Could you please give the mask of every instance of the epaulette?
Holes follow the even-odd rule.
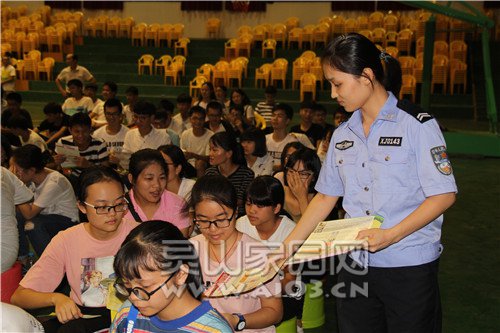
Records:
[[[397,104],[397,107],[412,116],[416,119],[421,123],[425,123],[425,122],[434,118],[432,115],[426,112],[420,107],[419,106],[414,104],[407,100],[399,100]]]

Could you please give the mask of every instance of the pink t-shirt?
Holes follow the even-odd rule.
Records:
[[[183,208],[185,204],[185,200],[181,197],[169,191],[165,190],[162,195],[160,201],[160,206],[154,214],[152,220],[158,220],[167,221],[171,223],[181,230],[190,226],[190,222],[189,215],[183,213]],[[135,200],[133,190],[129,190],[129,194],[132,204],[142,221],[147,221],[149,220]],[[126,219],[135,220],[130,212],[130,210],[125,217]]]
[[[236,249],[231,256],[221,263],[210,259],[209,254],[208,242],[204,236],[201,234],[190,239],[197,250],[199,255],[203,278],[205,285],[210,285],[215,282],[219,275],[224,271],[230,275],[232,271],[236,273],[242,268],[242,264],[247,268],[264,267],[267,260],[267,254],[269,250],[267,246],[245,234],[243,234],[238,244]],[[207,298],[213,307],[222,313],[240,313],[244,315],[259,310],[261,307],[260,297],[269,297],[281,294],[281,284],[277,274],[274,278],[263,285],[247,293],[235,296],[216,298]],[[276,332],[274,325],[263,329],[245,329],[244,332]]]
[[[114,257],[129,232],[139,224],[128,219],[123,219],[114,238],[104,241],[95,239],[85,230],[84,223],[82,223],[58,233],[51,241],[40,258],[28,272],[19,285],[40,292],[54,292],[66,273],[71,290],[70,297],[78,304],[93,307],[105,306],[107,286],[115,276],[112,266]]]

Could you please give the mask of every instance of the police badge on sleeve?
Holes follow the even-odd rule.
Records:
[[[431,154],[434,164],[440,173],[444,174],[445,175],[450,175],[452,174],[452,170],[451,163],[448,157],[445,146],[437,146],[439,147],[435,147],[430,150]]]

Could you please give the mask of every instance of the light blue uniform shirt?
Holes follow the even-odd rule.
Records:
[[[368,137],[364,135],[360,111],[355,111],[349,121],[343,124],[335,131],[315,188],[318,192],[332,196],[343,196],[343,207],[347,214],[346,218],[370,215],[381,215],[384,219],[381,229],[388,229],[399,223],[423,203],[426,197],[458,191],[446,151],[444,139],[436,121],[426,113],[411,114],[397,107],[398,100],[389,92],[389,97],[371,127]],[[442,215],[429,224],[398,242],[378,252],[369,253],[368,264],[373,267],[398,267],[420,265],[436,260],[442,251],[440,240],[443,217]],[[353,258],[358,256],[353,252]]]

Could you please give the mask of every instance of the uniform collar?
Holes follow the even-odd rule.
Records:
[[[380,111],[377,117],[378,120],[384,120],[393,122],[397,122],[397,103],[398,101],[392,92],[388,91],[388,98],[386,102]]]

